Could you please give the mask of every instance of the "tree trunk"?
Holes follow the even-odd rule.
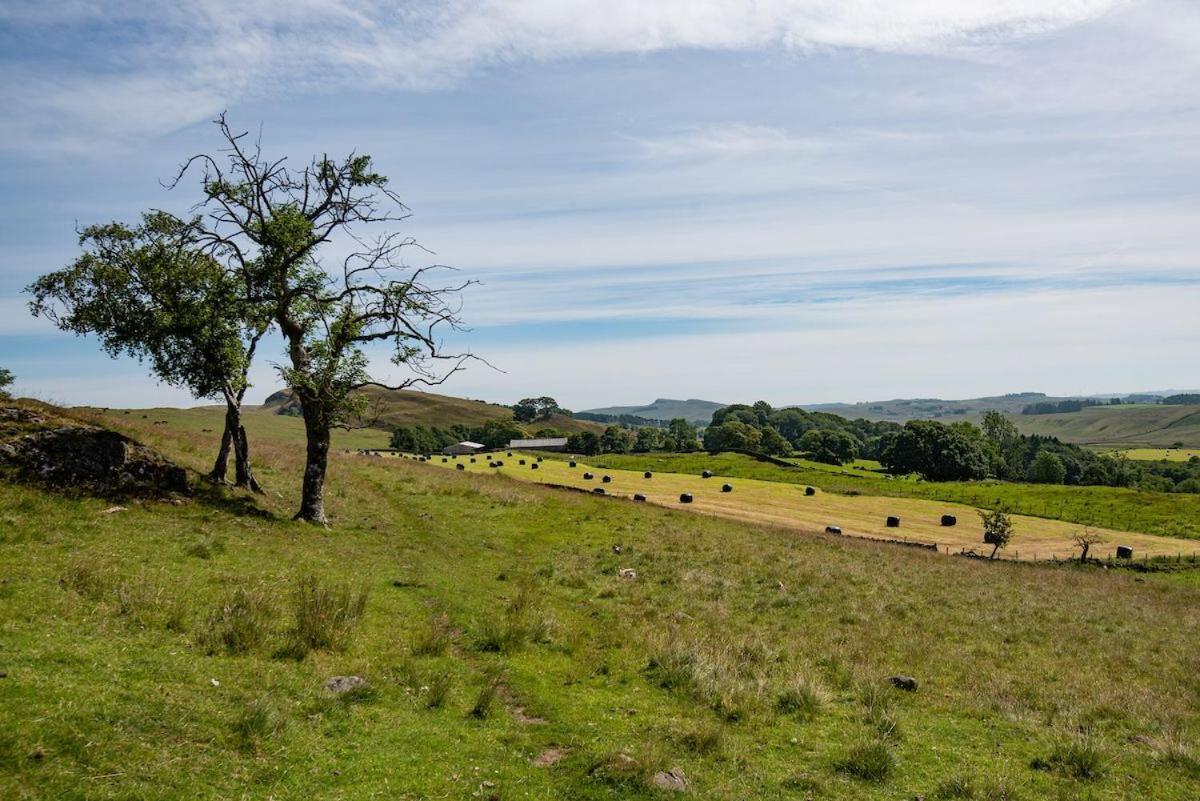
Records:
[[[306,433],[306,464],[303,478],[301,507],[294,518],[325,526],[329,525],[325,514],[323,493],[326,475],[330,442],[330,427],[328,419],[319,407],[319,403],[305,398],[304,394],[300,394]]]
[[[231,414],[234,419],[234,434],[233,441],[235,460],[235,486],[251,490],[256,493],[262,493],[263,491],[253,474],[250,460],[248,440],[245,428],[241,423],[240,403],[236,406],[231,406],[227,412],[227,419]]]
[[[229,453],[233,442],[233,434],[236,424],[235,419],[231,418],[231,407],[228,402],[220,448],[213,468],[208,475],[209,480],[219,483],[224,483],[226,479]]]

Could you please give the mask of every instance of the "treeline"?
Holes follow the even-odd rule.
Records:
[[[1176,394],[1162,398],[1159,402],[1165,405],[1200,405],[1200,394],[1192,393],[1186,393],[1182,394]]]
[[[697,429],[684,418],[674,418],[664,427],[644,426],[634,429],[613,425],[608,426],[601,435],[588,431],[572,434],[568,439],[567,447],[570,452],[585,455],[594,455],[604,453],[645,453],[654,451],[677,452],[689,452],[698,449]]]
[[[798,451],[817,461],[841,465],[859,458],[879,458],[881,439],[886,433],[899,431],[900,425],[890,422],[878,422],[861,419],[850,420],[831,413],[807,411],[795,408],[775,409],[763,400],[750,405],[736,404],[717,410],[704,433],[704,447],[710,451],[729,450],[746,450],[767,455],[786,456]]]
[[[880,460],[886,470],[896,475],[916,474],[929,481],[974,480],[988,478],[1036,483],[1125,487],[1156,491],[1200,492],[1200,459],[1184,464],[1145,464],[1132,462],[1124,457],[1103,455],[1052,437],[1020,434],[1013,423],[999,412],[990,411],[984,414],[981,428],[965,421],[948,425],[928,420],[909,421],[898,433],[883,435]]]
[[[443,428],[417,425],[397,427],[391,435],[391,447],[415,453],[430,453],[438,451],[450,445],[463,441],[478,442],[491,450],[506,447],[511,439],[525,438],[528,434],[512,420],[493,420],[479,426],[471,426],[459,424]],[[566,436],[551,429],[541,429],[534,436]]]
[[[612,415],[590,412],[577,412],[572,415],[577,419],[586,421],[619,425],[634,428],[646,427],[665,428],[670,425],[670,421],[643,417],[629,414]]]
[[[1026,405],[1021,411],[1021,415],[1037,415],[1056,414],[1078,412],[1087,407],[1102,405],[1109,405],[1095,399],[1069,399],[1060,401],[1046,401]],[[1120,399],[1114,398],[1115,403],[1120,404]]]

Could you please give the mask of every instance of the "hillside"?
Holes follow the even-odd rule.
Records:
[[[1043,415],[1015,415],[1011,418],[1023,433],[1055,436],[1067,442],[1103,448],[1169,447],[1180,441],[1185,448],[1200,448],[1200,406],[1164,405],[1153,404],[1090,407],[1074,413]]]
[[[972,415],[977,415],[989,410],[995,410],[1017,416],[1025,406],[1035,402],[1066,400],[1066,398],[1049,397],[1043,393],[1026,392],[964,400],[947,400],[934,398],[920,399],[901,399],[856,403],[805,404],[799,407],[809,411],[829,412],[851,419],[861,418],[873,421],[886,421],[902,423],[912,419],[939,419],[948,422]]]
[[[706,424],[711,420],[713,412],[730,404],[695,399],[681,400],[658,398],[653,403],[642,406],[616,406],[582,410],[588,413],[610,415],[630,415],[657,420],[668,420],[681,417],[693,423]]]
[[[104,501],[0,482],[0,564],[6,613],[0,667],[0,798],[331,798],[812,799],[977,798],[1194,799],[1200,791],[1198,684],[1194,644],[1200,636],[1200,589],[1184,580],[1063,566],[980,562],[892,546],[747,524],[399,460],[334,454],[328,503],[336,528],[331,534],[290,520],[303,462],[296,441],[260,443],[261,514],[240,513],[233,503],[134,504],[112,513]],[[190,468],[203,469],[211,455],[191,433],[121,413],[110,424]],[[897,690],[888,677],[914,676],[915,691]]]

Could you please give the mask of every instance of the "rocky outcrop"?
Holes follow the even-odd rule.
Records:
[[[188,494],[190,489],[186,470],[156,452],[116,432],[58,417],[51,413],[23,407],[3,406],[0,410],[0,463],[11,467],[21,479],[36,482],[52,488],[75,489],[106,497],[159,497],[171,494]]]

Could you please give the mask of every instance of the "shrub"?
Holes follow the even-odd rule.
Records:
[[[356,589],[347,584],[323,583],[317,576],[308,575],[298,581],[293,597],[295,619],[291,637],[297,653],[309,650],[341,650],[346,647],[365,610],[367,595],[366,590]]]
[[[259,646],[268,637],[277,613],[269,594],[263,587],[249,589],[238,588],[219,606],[211,612],[200,636],[200,640],[209,653],[224,651],[231,653],[245,653]]]
[[[894,767],[894,758],[887,743],[877,739],[854,746],[841,760],[834,764],[837,770],[860,779],[873,782],[884,782]]]
[[[237,745],[241,750],[255,752],[259,750],[263,741],[273,736],[283,729],[286,721],[280,713],[265,698],[257,698],[245,705],[241,713],[231,726]]]

